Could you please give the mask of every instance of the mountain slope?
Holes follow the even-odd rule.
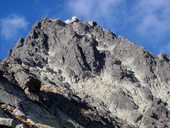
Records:
[[[161,128],[170,127],[170,110],[168,110],[170,103],[170,67],[169,58],[163,54],[158,57],[150,53],[143,48],[132,43],[122,37],[118,37],[113,33],[102,28],[94,22],[87,22],[76,19],[68,23],[58,19],[50,19],[46,18],[39,21],[34,25],[31,31],[25,39],[21,38],[16,44],[15,48],[10,51],[9,55],[2,63],[0,69],[0,89],[1,87],[0,99],[1,103],[0,108],[0,125],[5,125],[11,127],[18,127],[22,125],[26,127],[35,127],[42,128],[46,127],[65,128],[119,128],[126,127],[133,128],[137,127],[142,128]]]

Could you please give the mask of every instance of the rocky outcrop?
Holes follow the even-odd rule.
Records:
[[[110,31],[102,28],[95,22],[89,22],[77,20],[70,22],[65,22],[59,19],[50,19],[46,18],[39,21],[35,24],[26,38],[20,38],[14,48],[2,63],[0,67],[0,126],[5,127],[29,127],[46,128],[50,127],[59,128],[143,128],[170,128],[170,65],[168,56],[162,53],[159,57],[150,53],[143,48],[127,40],[122,37],[118,37]]]

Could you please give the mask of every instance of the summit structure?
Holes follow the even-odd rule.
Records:
[[[13,49],[10,51],[10,55],[3,60],[0,65],[0,127],[21,128],[170,128],[170,62],[169,57],[164,54],[157,56],[147,51],[142,47],[135,44],[122,37],[116,36],[113,32],[101,28],[96,22],[88,21],[81,21],[75,17],[68,21],[63,21],[59,19],[51,19],[47,18],[39,21],[33,26],[26,38],[20,38]]]

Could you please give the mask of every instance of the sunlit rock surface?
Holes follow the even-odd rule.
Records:
[[[70,23],[59,19],[50,19],[46,18],[39,21],[35,24],[26,38],[20,38],[13,49],[6,58],[0,65],[0,127],[29,128],[170,128],[170,60],[166,55],[162,54],[158,56],[152,54],[141,47],[127,40],[122,37],[118,37],[113,33],[100,27],[96,22],[88,21],[81,21],[74,17]]]

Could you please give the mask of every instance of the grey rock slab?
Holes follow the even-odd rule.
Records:
[[[101,27],[95,22],[89,21],[89,22],[73,19],[70,23],[57,19],[46,18],[40,20],[34,25],[26,38],[20,38],[13,49],[10,51],[8,56],[1,62],[0,69],[0,99],[3,105],[15,110],[19,113],[25,116],[27,120],[32,122],[37,127],[45,127],[45,126],[73,128],[128,128],[147,128],[156,127],[160,128],[169,127],[170,117],[168,107],[170,104],[170,68],[169,57],[163,53],[157,56],[144,49],[144,48],[133,43],[121,36],[117,36],[112,32]],[[18,123],[23,125],[23,122]]]

